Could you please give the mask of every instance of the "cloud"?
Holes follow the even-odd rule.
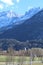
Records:
[[[0,9],[3,9],[3,5],[1,3],[0,5]]]
[[[4,3],[10,5],[14,5],[13,1],[11,0],[0,0]]]
[[[16,0],[18,4],[20,1],[20,0]]]

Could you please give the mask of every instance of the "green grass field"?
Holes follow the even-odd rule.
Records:
[[[35,64],[31,64],[34,65],[43,65],[43,63],[33,63]]]
[[[14,56],[13,59],[16,63],[17,62],[21,59],[20,58],[25,60],[23,61],[29,61],[30,59],[30,57],[24,57],[20,56],[22,57],[16,56]],[[0,62],[4,62],[8,59],[11,57],[5,56],[0,55]]]
[[[15,56],[14,55],[13,60],[17,62],[21,59],[23,59],[25,61],[30,61],[30,57],[24,56]],[[0,55],[0,62],[4,62],[11,57],[8,56]],[[37,57],[33,59],[35,60],[33,61],[40,61],[41,60],[40,56],[39,58]]]
[[[13,60],[14,62],[19,63],[19,62],[24,62],[25,63],[26,62],[27,64],[23,64],[23,65],[30,65],[30,57],[27,57],[27,56],[13,56]],[[0,55],[0,63],[2,62],[2,63],[5,63],[10,58],[9,56]],[[43,65],[43,63],[40,63],[38,62],[36,63],[36,62],[35,63],[32,63],[32,65]],[[38,57],[37,58],[34,58],[34,61],[41,61],[41,58],[38,58]],[[2,65],[1,63],[0,65]],[[4,65],[6,65],[4,64]],[[29,63],[28,62],[29,62]]]

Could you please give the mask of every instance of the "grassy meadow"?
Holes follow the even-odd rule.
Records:
[[[22,58],[23,60],[24,61],[28,61],[26,62],[30,61],[30,57],[26,56],[13,56],[12,58],[14,59],[11,59],[15,62],[17,62],[21,60]],[[0,62],[4,62],[11,57],[8,56],[2,55],[1,55],[0,56]],[[35,60],[33,61],[41,61],[41,57],[37,57],[33,59]]]
[[[30,62],[30,57],[26,56],[14,56],[12,57],[13,59],[12,58],[13,62],[14,62],[18,63],[13,65],[18,65],[19,62],[19,65],[31,65]],[[0,65],[6,65],[7,60],[11,59],[10,58],[9,56],[1,55],[0,56]],[[43,63],[38,61],[42,61],[41,60],[40,56],[39,58],[37,57],[33,59],[35,60],[33,62],[32,60],[32,65],[43,65]],[[36,63],[36,61],[37,61],[37,62]]]

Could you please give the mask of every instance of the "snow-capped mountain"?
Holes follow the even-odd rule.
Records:
[[[22,19],[26,19],[30,18],[41,10],[39,6],[38,8],[32,8],[28,11],[26,12],[24,16],[22,16]]]
[[[18,17],[18,16],[14,11],[10,10],[11,11],[6,11],[0,12],[0,28],[3,27],[8,26],[13,24],[16,25],[20,24],[24,22],[24,20],[31,18],[31,17],[40,11],[40,8],[34,8],[30,9],[28,12],[24,13],[26,14],[20,17]]]
[[[6,17],[7,16],[8,18],[17,17],[17,14],[15,13],[11,10],[7,13]]]
[[[4,31],[3,34],[1,31],[0,35],[0,39],[4,39],[2,38],[7,39],[14,39],[22,41],[31,40],[37,40],[42,39],[43,41],[43,10],[42,10],[29,19],[25,20],[24,23],[20,24],[21,25],[15,26],[13,24],[13,27]]]
[[[11,24],[17,20],[18,18],[16,14],[12,11],[3,11],[5,12],[0,12],[0,28],[4,26],[7,26]]]

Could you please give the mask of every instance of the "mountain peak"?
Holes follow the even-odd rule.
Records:
[[[42,10],[36,14],[29,19],[29,18],[25,20],[19,21],[22,22],[24,21],[25,22],[17,26],[14,26],[13,24],[12,28],[5,30],[1,35],[0,33],[0,38],[12,39],[16,39],[22,41],[30,40],[34,40],[37,39],[35,40],[43,39],[43,10]]]
[[[36,13],[40,11],[40,7],[36,8],[32,8],[28,10],[25,14],[26,15]]]
[[[7,16],[8,18],[17,17],[17,15],[14,11],[10,10],[7,14]]]
[[[41,10],[39,6],[38,8],[33,8],[29,9],[26,13],[25,11],[25,15],[22,16],[22,19],[26,19],[25,20],[29,18],[29,19]]]

